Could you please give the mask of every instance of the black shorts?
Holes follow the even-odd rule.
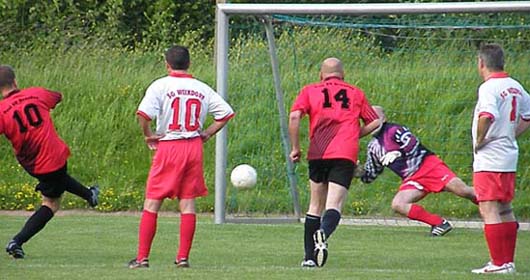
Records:
[[[322,159],[318,160],[309,160],[309,178],[313,181],[317,183],[323,183],[332,182],[340,185],[348,189],[351,183],[353,177],[353,173],[355,168],[355,164],[351,160],[343,159]]]
[[[40,191],[42,195],[51,198],[59,198],[65,191],[67,187],[68,181],[67,166],[66,164],[61,168],[52,172],[44,174],[30,174],[34,177],[37,178],[39,182],[34,190]]]

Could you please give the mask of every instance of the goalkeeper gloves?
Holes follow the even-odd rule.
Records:
[[[392,151],[387,153],[382,157],[380,159],[381,163],[383,166],[387,166],[393,162],[402,155],[400,151]]]

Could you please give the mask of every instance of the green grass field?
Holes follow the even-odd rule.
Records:
[[[328,279],[478,279],[468,271],[483,264],[489,258],[481,230],[456,229],[444,238],[432,238],[427,235],[427,227],[402,227],[340,226],[329,242],[330,255],[326,266],[320,269],[304,270],[299,266],[303,252],[302,236],[303,224],[262,225],[227,224],[219,225],[212,224],[212,217],[199,217],[195,241],[190,258],[192,269],[177,269],[173,263],[177,246],[179,221],[177,215],[159,217],[158,232],[154,242],[150,258],[150,269],[130,270],[125,265],[135,254],[137,243],[137,228],[139,216],[101,215],[90,213],[55,217],[41,233],[25,244],[26,258],[22,260],[14,260],[4,253],[0,265],[0,279],[202,279],[307,279],[311,278]],[[516,256],[517,274],[509,277],[490,276],[486,279],[529,279],[530,272],[530,232],[520,232]],[[6,243],[19,229],[27,217],[1,215],[0,241]]]

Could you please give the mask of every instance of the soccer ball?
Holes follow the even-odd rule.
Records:
[[[251,188],[256,184],[257,180],[257,173],[255,169],[251,166],[247,164],[242,164],[237,166],[232,170],[230,178],[233,186],[237,188]]]

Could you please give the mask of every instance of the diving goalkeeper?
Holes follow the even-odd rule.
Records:
[[[413,220],[421,221],[431,226],[431,236],[442,236],[452,230],[452,225],[446,220],[438,215],[429,212],[416,203],[422,199],[430,193],[438,193],[442,191],[449,191],[461,197],[469,199],[476,204],[476,197],[473,188],[468,186],[449,169],[445,163],[432,152],[421,144],[418,138],[413,135],[407,127],[398,124],[386,122],[386,117],[381,106],[372,106],[382,120],[381,126],[372,133],[373,138],[367,145],[367,159],[364,168],[358,165],[360,169],[356,170],[354,176],[360,178],[363,183],[372,183],[383,171],[386,166],[403,179],[397,193],[394,197],[391,206],[393,210]]]

